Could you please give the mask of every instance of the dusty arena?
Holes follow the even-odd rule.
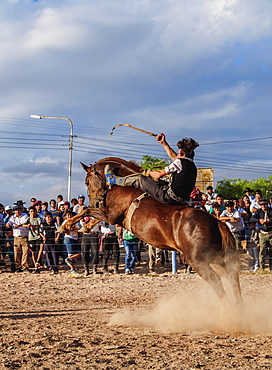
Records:
[[[158,275],[148,275],[146,256],[143,256],[143,262],[137,267],[134,275],[127,276],[123,273],[116,275],[91,275],[87,277],[71,278],[66,266],[62,266],[59,274],[52,276],[45,270],[39,274],[2,272],[0,276],[2,289],[1,310],[1,348],[0,369],[69,369],[73,370],[90,369],[226,369],[272,369],[272,298],[271,294],[272,274],[241,272],[241,285],[245,304],[243,309],[221,309],[212,290],[197,274],[186,275],[183,269],[179,269],[177,275],[172,275],[170,264],[157,269]]]

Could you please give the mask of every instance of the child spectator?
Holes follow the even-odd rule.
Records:
[[[48,202],[45,201],[41,203],[41,214],[43,215],[42,220],[44,220],[45,214],[47,211],[48,213]]]
[[[53,218],[51,213],[46,211],[45,215],[45,219],[42,223],[41,229],[42,231],[42,236],[44,244],[44,248],[47,264],[51,275],[57,274],[58,272],[58,256],[56,248],[57,247],[56,243],[57,237],[56,238],[57,225],[55,221],[53,221]]]
[[[78,229],[77,225],[73,225],[68,233],[65,233],[64,238],[64,244],[67,250],[68,257],[64,260],[70,268],[71,269],[70,271],[72,275],[76,276],[78,275],[75,268],[74,267],[74,260],[75,260],[81,257],[80,244],[79,246],[78,239]],[[69,219],[73,217],[73,213],[71,211],[67,211],[65,215],[65,219],[63,223],[62,222],[63,226]],[[60,233],[58,233],[56,239],[57,242],[60,236]]]
[[[57,222],[58,227],[59,226],[61,225],[61,221],[59,216],[59,212],[57,206],[57,204],[55,199],[51,199],[50,202],[50,210],[49,210],[51,213],[54,221]]]
[[[73,207],[77,205],[78,203],[77,199],[76,198],[72,198],[70,204],[71,202],[71,209],[72,211]]]
[[[57,197],[57,207],[59,207],[60,203],[63,203],[63,197],[60,193]]]
[[[59,207],[58,205],[58,210],[61,224],[64,220],[64,218],[66,211],[65,213],[65,209],[64,202],[60,202]]]
[[[210,214],[213,216],[218,219],[219,219],[221,214],[220,207],[219,203],[218,202],[214,202],[213,205],[213,212]]]

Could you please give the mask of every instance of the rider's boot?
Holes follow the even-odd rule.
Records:
[[[126,177],[119,177],[115,176],[112,170],[109,165],[106,165],[104,171],[106,180],[106,184],[107,186],[116,185],[125,186]]]

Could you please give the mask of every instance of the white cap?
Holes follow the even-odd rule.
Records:
[[[13,207],[12,207],[9,205],[5,207],[5,211],[12,210],[13,210]]]

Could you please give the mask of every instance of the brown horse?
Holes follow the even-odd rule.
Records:
[[[225,276],[231,284],[236,302],[241,304],[242,300],[239,281],[239,273],[240,265],[233,236],[226,225],[202,210],[186,207],[162,204],[151,197],[146,197],[137,202],[137,207],[131,218],[131,229],[136,236],[147,243],[162,249],[168,249],[182,252],[186,260],[201,277],[208,282],[221,300],[226,300],[226,295],[221,280],[221,276]],[[104,168],[106,164],[110,165],[116,175],[123,176],[142,172],[142,168],[134,163],[117,158],[105,158],[90,166],[82,165],[87,173],[86,179],[89,195],[90,206],[64,226],[68,227],[86,215],[94,217],[91,227],[100,220],[106,221],[110,224],[117,224],[123,226],[128,224],[128,209],[138,196],[142,194],[142,190],[114,185],[108,190],[105,183]]]

